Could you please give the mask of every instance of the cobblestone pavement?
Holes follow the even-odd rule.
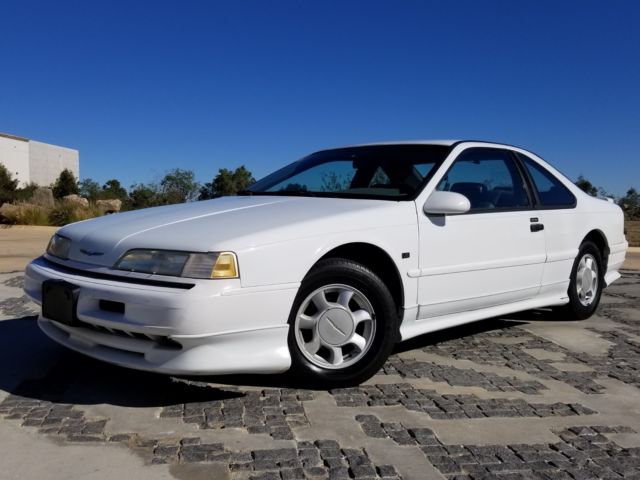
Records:
[[[293,388],[284,376],[245,376],[189,381],[117,368],[68,352],[42,336],[35,323],[37,308],[23,296],[21,274],[0,274],[0,360],[5,367],[0,373],[0,425],[7,421],[64,446],[87,444],[126,449],[140,456],[149,465],[165,465],[176,478],[247,479],[527,479],[575,479],[640,478],[640,273],[628,272],[607,290],[597,315],[585,322],[565,322],[550,311],[533,311],[491,320],[422,337],[400,345],[379,373],[362,387],[324,391]]]

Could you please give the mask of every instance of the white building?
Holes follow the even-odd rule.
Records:
[[[78,150],[44,143],[8,134],[0,133],[0,163],[6,167],[15,179],[17,178],[21,187],[30,183],[34,183],[41,186],[48,186],[55,182],[62,170],[69,169],[79,179],[79,154]]]

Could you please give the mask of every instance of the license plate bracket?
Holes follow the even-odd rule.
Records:
[[[42,314],[45,318],[59,322],[73,327],[77,322],[77,302],[79,295],[80,287],[62,280],[48,280],[42,283]]]

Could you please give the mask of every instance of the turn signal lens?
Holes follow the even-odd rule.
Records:
[[[219,254],[219,255],[217,260],[211,273],[211,278],[238,278],[238,269],[236,255],[231,252],[223,252]]]

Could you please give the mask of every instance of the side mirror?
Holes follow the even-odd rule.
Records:
[[[428,198],[423,207],[424,214],[460,214],[468,212],[471,208],[470,201],[463,195],[455,192],[445,191],[434,191]]]

